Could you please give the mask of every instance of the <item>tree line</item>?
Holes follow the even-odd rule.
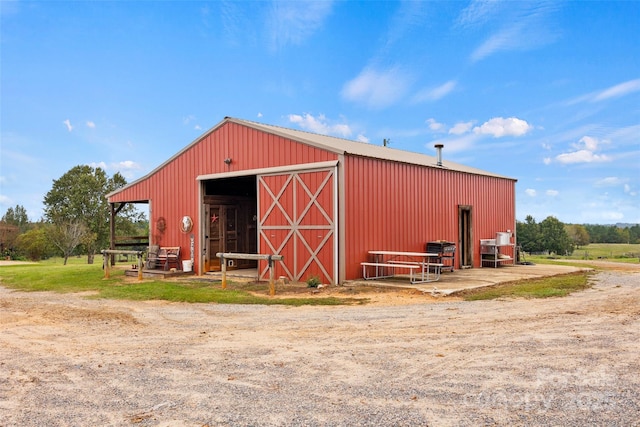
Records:
[[[574,250],[592,243],[640,243],[640,224],[622,227],[616,225],[568,224],[563,223],[553,216],[548,217],[538,224],[531,215],[527,215],[524,222],[516,221],[517,242],[525,252],[535,253],[550,252],[562,255],[571,254]]]
[[[54,256],[63,256],[65,265],[70,256],[77,254],[86,254],[88,263],[93,263],[96,253],[100,250],[109,247],[110,231],[110,210],[106,195],[127,184],[126,180],[119,172],[109,178],[103,169],[84,165],[72,168],[58,179],[54,181],[51,189],[44,198],[44,216],[38,222],[30,222],[24,207],[18,204],[15,208],[9,208],[0,220],[0,250],[4,258],[39,260]],[[120,211],[116,219],[117,234],[126,235],[148,235],[148,222],[143,213],[138,212],[133,206],[129,205]]]

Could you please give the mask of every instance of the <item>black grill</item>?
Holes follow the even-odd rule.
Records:
[[[432,241],[426,243],[426,253],[438,253],[438,261],[436,262],[443,264],[442,270],[448,270],[453,272],[454,266],[455,255],[456,247],[454,243],[446,241]]]

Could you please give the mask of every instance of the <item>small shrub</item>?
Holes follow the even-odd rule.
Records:
[[[306,280],[307,286],[310,288],[316,288],[321,284],[321,280],[320,279],[318,276],[312,276]]]

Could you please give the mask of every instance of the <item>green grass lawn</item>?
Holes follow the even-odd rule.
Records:
[[[581,272],[576,273],[522,281],[514,283],[506,283],[486,288],[482,288],[465,292],[460,295],[467,301],[494,299],[506,297],[537,298],[560,297],[590,287],[589,280],[589,273]]]
[[[63,265],[62,259],[56,258],[37,263],[0,267],[0,282],[3,286],[24,291],[50,291],[63,293],[82,292],[91,292],[95,298],[125,299],[134,300],[163,300],[179,302],[191,302],[233,304],[260,304],[271,305],[276,304],[296,306],[307,305],[324,305],[361,304],[367,299],[325,297],[317,297],[273,298],[259,295],[240,289],[230,289],[222,290],[219,283],[194,280],[147,280],[139,281],[125,277],[123,268],[115,268],[111,270],[109,279],[105,279],[102,267],[102,257],[96,257],[96,263],[92,265],[86,264],[86,257],[69,259],[68,265]],[[229,288],[239,287],[230,281]]]
[[[94,265],[87,265],[86,257],[69,259],[67,265],[63,265],[62,259],[54,258],[37,263],[0,267],[0,283],[6,287],[25,291],[88,292],[92,297],[102,298],[138,300],[165,300],[169,301],[232,304],[279,304],[295,306],[314,305],[363,304],[367,302],[367,298],[345,298],[317,296],[310,298],[304,292],[289,298],[271,297],[266,296],[268,284],[241,284],[229,282],[227,289],[222,290],[220,283],[207,281],[196,278],[179,280],[153,280],[147,279],[140,281],[125,276],[123,268],[113,268],[109,279],[105,279],[102,267],[102,257],[98,256]],[[467,300],[492,299],[506,297],[541,298],[566,295],[589,287],[588,273],[571,274],[505,284],[464,293],[460,295]],[[638,262],[637,259],[619,258],[625,254],[635,252],[640,253],[640,245],[590,245],[584,248],[592,255],[592,259],[606,256],[608,260]],[[546,257],[527,257],[528,262],[547,263],[572,265],[572,260],[581,259],[579,251],[571,257],[561,257],[551,260]],[[595,270],[600,267],[592,266]]]

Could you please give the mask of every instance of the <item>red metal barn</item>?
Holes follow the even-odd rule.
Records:
[[[216,252],[282,254],[285,261],[276,264],[276,274],[299,282],[316,275],[325,283],[338,283],[362,277],[360,262],[367,260],[369,250],[425,251],[425,242],[436,240],[456,242],[455,268],[480,267],[480,239],[494,238],[497,231],[515,230],[515,179],[445,161],[438,163],[436,157],[231,118],[225,119],[147,175],[107,196],[115,211],[122,203],[150,203],[150,244],[181,247],[181,259],[189,260],[193,252],[194,269],[199,275],[221,267]],[[182,225],[183,217],[192,218],[193,228],[187,231]],[[255,267],[251,261],[238,261],[237,267]],[[263,275],[266,271],[266,262],[258,267]]]

